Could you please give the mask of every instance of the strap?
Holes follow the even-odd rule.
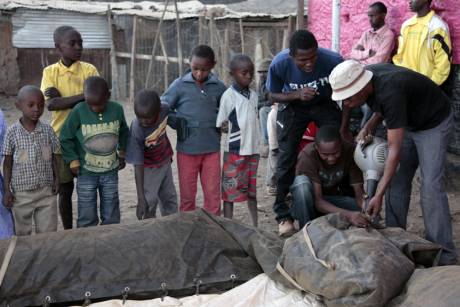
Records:
[[[329,270],[335,270],[335,264],[331,263],[328,262],[321,259],[317,258],[316,253],[314,249],[313,245],[308,233],[307,228],[310,224],[311,223],[307,223],[307,225],[305,225],[302,231],[307,245],[310,252],[315,260],[322,264],[323,266]]]
[[[435,39],[440,42],[442,48],[447,55],[450,60],[452,56],[451,49],[450,51],[449,47],[445,41],[443,36],[439,34],[437,34],[433,36],[433,39]]]
[[[276,268],[281,274],[284,277],[294,286],[301,291],[306,291],[288,274],[279,262],[278,262],[276,266]]]
[[[10,240],[8,248],[4,258],[2,264],[0,268],[0,289],[2,284],[2,283],[9,265],[11,259],[15,249],[17,242],[18,237],[16,236],[12,236],[11,240]]]

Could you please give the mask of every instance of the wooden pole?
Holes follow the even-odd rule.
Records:
[[[107,16],[109,31],[111,45],[110,50],[110,59],[111,69],[112,89],[111,96],[115,99],[119,99],[120,97],[120,92],[118,82],[119,81],[118,76],[118,67],[116,59],[116,53],[113,29],[112,22],[112,15],[110,5],[108,7]]]
[[[180,19],[179,12],[177,4],[177,0],[174,0],[175,9],[176,13],[176,28],[177,44],[179,63],[179,75],[182,75],[183,71],[183,61],[182,48],[180,34],[181,34],[180,25]]]
[[[242,19],[239,19],[240,38],[241,44],[241,51],[244,55],[245,53],[245,47],[244,32],[243,23]]]
[[[210,16],[209,27],[210,47],[213,49],[215,49],[215,32],[214,27],[215,29],[214,16],[212,15]]]
[[[224,42],[222,52],[222,77],[224,81],[224,83],[228,84],[229,82],[228,65],[229,67],[229,40],[230,42],[229,35],[230,37],[228,28],[229,24],[227,21],[226,26],[224,33]]]
[[[297,21],[296,30],[304,29],[304,0],[298,0],[297,17]]]
[[[157,32],[156,32],[153,46],[152,51],[152,55],[151,59],[149,63],[147,74],[145,82],[145,88],[148,88],[149,86],[153,67],[154,57],[160,33],[161,33],[161,29],[164,19],[168,4],[169,4],[169,0],[166,0],[164,6],[164,10],[163,10],[161,18],[159,22]]]
[[[169,62],[167,53],[165,45],[163,38],[163,37],[160,33],[160,45],[162,50],[163,56],[164,56],[166,60],[164,66],[164,90],[166,90],[168,88],[169,84]]]
[[[129,99],[132,103],[134,101],[135,83],[135,71],[136,51],[136,45],[137,25],[137,18],[136,14],[133,18],[133,32],[132,37],[131,52],[131,56],[130,77],[130,82],[129,95]]]
[[[205,17],[202,15],[200,15],[198,19],[198,36],[199,40],[198,41],[199,45],[203,44],[204,42],[204,32],[203,25],[204,27]]]

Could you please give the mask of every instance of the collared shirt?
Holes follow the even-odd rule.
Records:
[[[221,103],[216,123],[216,127],[221,127],[223,122],[229,121],[229,131],[227,135],[226,151],[235,153],[241,155],[248,155],[259,154],[259,135],[260,131],[258,119],[258,97],[256,92],[248,89],[242,89],[234,85],[226,90],[222,96]]]
[[[7,131],[2,152],[3,157],[9,155],[13,156],[13,163],[11,185],[13,192],[24,191],[29,191],[44,187],[51,186],[53,182],[52,155],[60,153],[59,141],[50,125],[38,121],[34,131],[30,132],[25,129],[21,123],[17,120]]]
[[[394,47],[394,34],[386,24],[379,29],[375,31],[372,29],[365,31],[362,35],[360,39],[357,43],[353,48],[350,54],[350,58],[354,59],[359,61],[365,65],[382,63],[386,63],[390,61],[392,52]],[[363,46],[364,50],[357,50],[355,47],[359,45]],[[369,56],[370,49],[376,52],[376,54],[372,56]]]
[[[175,80],[161,97],[161,101],[168,104],[172,112],[169,116],[168,123],[171,123],[176,117],[186,119],[188,123],[188,137],[183,141],[177,141],[177,151],[182,153],[191,155],[211,153],[220,151],[220,134],[215,127],[220,99],[227,87],[213,74],[211,73],[201,89],[196,83],[190,71],[183,76]]]
[[[41,85],[42,92],[44,93],[47,88],[54,87],[59,91],[62,97],[66,97],[78,95],[83,93],[83,89],[84,81],[89,77],[99,75],[97,69],[91,64],[80,61],[73,63],[70,67],[66,67],[60,60],[58,62],[47,67],[43,71],[43,75]],[[50,112],[52,116],[51,125],[56,133],[58,135],[71,109],[55,111]]]

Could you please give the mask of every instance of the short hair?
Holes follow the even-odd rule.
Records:
[[[315,137],[315,143],[318,145],[323,142],[326,142],[341,141],[341,137],[339,129],[335,126],[330,125],[327,125],[320,127]]]
[[[306,30],[298,30],[293,33],[289,43],[290,55],[293,56],[295,55],[297,50],[301,49],[302,50],[307,50],[313,48],[318,48],[318,43],[314,35],[310,31]]]
[[[65,34],[71,31],[75,31],[78,32],[74,27],[65,25],[57,28],[55,30],[53,34],[53,39],[56,44],[61,42],[62,39]]]
[[[93,76],[88,78],[87,78],[84,83],[84,94],[93,94],[98,91],[103,90],[107,92],[109,92],[109,88],[108,84],[104,78],[97,76]]]
[[[160,112],[161,106],[161,101],[159,96],[157,92],[153,90],[149,89],[145,89],[138,92],[135,97],[134,103],[134,107],[135,113],[139,112],[143,114],[147,114],[154,113],[151,115],[155,115]]]
[[[376,8],[379,13],[387,14],[387,8],[385,4],[379,1],[377,2],[375,2],[370,5],[369,4],[369,8]]]
[[[207,59],[213,63],[215,63],[215,54],[212,48],[206,45],[199,45],[195,47],[194,47],[191,54],[190,58],[194,57],[193,56]]]
[[[235,70],[240,63],[248,63],[252,65],[254,65],[250,57],[244,54],[235,54],[230,61],[229,66],[230,71],[231,71]]]
[[[36,94],[40,96],[44,99],[44,97],[42,91],[37,87],[33,85],[26,85],[22,87],[21,88],[17,95],[17,100],[20,102],[26,97],[32,94],[34,95]]]

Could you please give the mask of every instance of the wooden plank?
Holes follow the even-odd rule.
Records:
[[[145,88],[148,88],[150,84],[150,80],[153,68],[153,63],[155,56],[156,49],[159,37],[161,32],[161,28],[163,23],[165,14],[170,0],[166,0],[164,5],[164,9],[162,13],[162,15],[158,25],[158,28],[155,34],[155,37],[152,49],[151,59],[150,60],[146,77],[145,84]]]
[[[245,47],[244,32],[244,28],[242,19],[239,19],[239,25],[240,35],[241,49],[241,53],[245,54]]]
[[[165,56],[164,72],[164,90],[166,90],[168,88],[169,84],[169,64],[168,57],[165,45],[163,38],[163,37],[160,33],[160,44],[162,51],[164,58]]]
[[[167,59],[163,56],[155,56],[155,60],[158,61],[165,62],[178,63],[179,59],[176,57],[168,57]],[[136,53],[135,58],[139,60],[149,60],[151,59],[151,55],[143,54],[137,54]],[[126,58],[130,59],[131,57],[131,53],[123,52],[116,52],[116,56],[120,58]],[[183,59],[183,63],[189,64],[187,63],[189,63],[188,59]]]
[[[107,16],[109,31],[111,45],[110,50],[110,58],[111,70],[112,88],[111,95],[114,99],[118,99],[120,98],[120,94],[118,74],[118,67],[116,59],[116,51],[113,30],[112,14],[111,12],[110,5],[107,12]]]
[[[198,19],[198,43],[199,45],[204,44],[204,24],[206,21],[205,17],[202,15],[200,15]]]
[[[180,19],[179,12],[177,4],[177,0],[174,0],[175,9],[176,13],[176,31],[178,55],[179,61],[178,60],[179,70],[179,75],[181,76],[183,73],[183,62],[182,47],[180,35],[181,34],[180,25]]]
[[[298,5],[297,12],[297,17],[296,30],[304,29],[304,4],[305,6],[304,0],[299,0],[297,1]]]
[[[244,28],[249,27],[255,27],[268,28],[266,27],[275,28],[285,28],[288,26],[288,22],[284,21],[278,22],[252,22],[248,21],[250,22],[243,22],[243,26]]]
[[[212,49],[214,50],[215,48],[215,22],[214,17],[212,14],[209,21],[209,34],[210,40],[209,44]]]
[[[133,18],[133,28],[132,41],[131,48],[130,77],[129,99],[129,100],[133,102],[134,101],[135,89],[135,70],[136,50],[136,43],[138,16],[135,15]]]
[[[221,59],[222,64],[222,68],[221,77],[222,77],[225,84],[229,84],[229,54],[230,46],[229,48],[230,36],[229,30],[228,28],[229,24],[227,21],[226,26],[226,27],[224,31],[224,40],[222,52],[222,61]]]

